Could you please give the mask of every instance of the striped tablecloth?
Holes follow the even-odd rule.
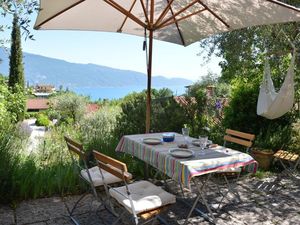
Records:
[[[182,142],[183,138],[181,134],[176,134],[175,141],[170,143],[162,142],[162,144],[156,145],[150,145],[143,143],[143,138],[153,137],[158,138],[162,138],[162,133],[152,133],[150,134],[127,135],[123,136],[116,148],[116,151],[130,154],[140,159],[156,168],[173,179],[181,183],[186,187],[190,188],[190,182],[192,177],[210,173],[223,170],[224,169],[240,167],[253,164],[252,168],[254,173],[256,171],[257,163],[250,155],[234,150],[220,146],[213,148],[202,150],[198,147],[194,146],[189,146],[189,149],[194,151],[196,153],[193,157],[184,159],[172,157],[168,150],[173,148],[177,148],[177,142]]]

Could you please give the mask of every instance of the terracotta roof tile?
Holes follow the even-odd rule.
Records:
[[[48,102],[49,104],[49,100],[47,99],[39,98],[35,98],[37,99],[28,99],[27,101],[26,108],[29,110],[35,110],[48,109],[49,107]]]
[[[37,98],[35,99],[28,99],[27,102],[26,106],[28,110],[44,110],[49,108],[49,100],[44,98]],[[87,106],[87,112],[96,112],[101,107],[97,104],[93,103],[89,103]]]
[[[100,106],[97,104],[93,103],[89,103],[87,106],[87,112],[95,112],[99,110]]]

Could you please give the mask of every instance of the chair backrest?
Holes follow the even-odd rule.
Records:
[[[93,194],[98,200],[98,194],[97,194],[93,180],[87,164],[87,158],[85,153],[83,150],[83,145],[73,140],[66,136],[64,136],[64,138],[67,144],[69,152],[70,152],[73,163],[73,165],[76,165],[77,169],[79,169],[80,172],[79,175],[82,179],[88,182],[93,192]],[[74,155],[75,154],[82,160],[84,167],[82,167],[79,161],[80,160],[75,160]],[[87,174],[88,178],[88,180],[87,181],[81,173],[82,170],[85,170]]]
[[[82,144],[79,143],[73,140],[66,136],[64,136],[64,138],[67,144],[69,151],[70,151],[78,155],[79,157],[84,158],[85,158],[85,154],[84,153]]]
[[[128,172],[126,164],[120,161],[110,157],[104,154],[94,150],[93,152],[94,156],[97,161],[99,168],[100,168],[114,175],[119,178],[125,182],[129,180],[130,180],[131,177]]]
[[[80,170],[83,169],[87,169],[86,158],[86,156],[83,150],[83,145],[73,140],[66,136],[64,136],[64,138],[66,142],[68,149],[71,154],[71,157],[73,162]],[[75,160],[74,155],[75,154],[82,160],[84,164],[84,168],[81,167],[79,162],[77,161],[79,160]]]
[[[224,147],[228,141],[229,142],[241,145],[247,147],[247,153],[252,146],[255,138],[255,136],[256,135],[247,133],[234,130],[228,129],[226,129],[226,133],[224,137]]]

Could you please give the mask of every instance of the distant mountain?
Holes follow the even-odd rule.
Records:
[[[66,61],[28,53],[23,53],[24,56],[25,78],[30,84],[36,83],[45,84],[51,84],[57,87],[61,85],[68,88],[79,87],[111,87],[134,86],[146,86],[147,79],[146,74],[134,71],[117,69],[93,64],[87,64],[71,63]],[[169,79],[162,76],[154,76],[152,79],[152,86],[165,86],[188,85],[192,83],[192,81],[181,78],[173,78]],[[8,54],[4,49],[0,48],[0,59],[3,60],[0,64],[0,73],[7,75],[9,70],[9,65]]]

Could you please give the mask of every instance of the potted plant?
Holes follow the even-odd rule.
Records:
[[[256,147],[251,149],[251,154],[253,157],[258,163],[258,168],[262,168],[263,170],[267,170],[269,169],[271,164],[273,160],[274,151],[272,149],[268,148],[267,148]]]

